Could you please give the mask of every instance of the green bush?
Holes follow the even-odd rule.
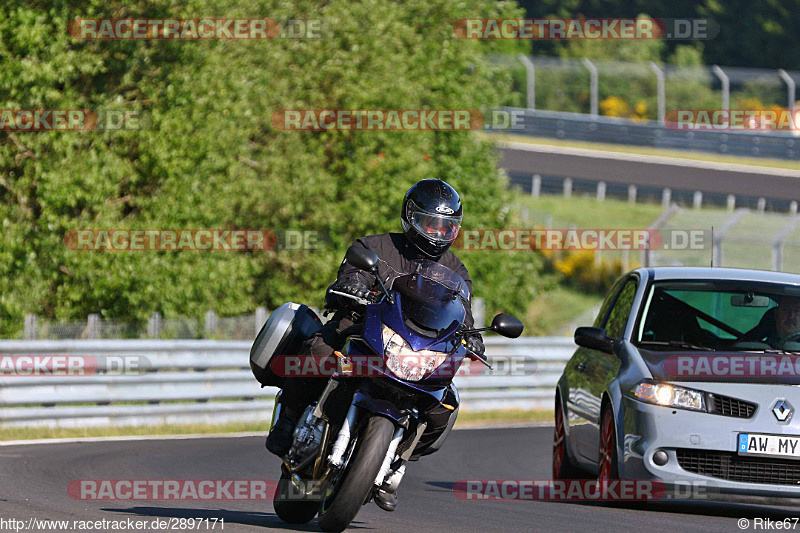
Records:
[[[56,0],[52,2],[9,1],[0,6],[0,57],[5,75],[0,78],[0,97],[8,109],[120,109],[147,112],[152,125],[142,130],[22,133],[0,132],[0,318],[0,334],[16,334],[26,312],[67,320],[98,311],[104,317],[143,323],[150,314],[201,316],[208,308],[229,316],[263,305],[273,308],[289,299],[319,305],[349,242],[365,234],[399,230],[399,203],[405,189],[421,178],[442,177],[463,193],[467,227],[502,227],[508,198],[493,148],[466,132],[287,132],[274,129],[270,120],[276,110],[303,108],[419,108],[490,109],[500,104],[511,89],[510,73],[487,60],[490,53],[518,53],[520,44],[454,40],[452,22],[463,17],[519,17],[522,13],[511,4],[480,1],[413,0],[401,3],[382,0],[283,3],[262,0],[239,6],[236,0],[133,0]],[[320,230],[330,235],[329,246],[317,252],[87,252],[68,249],[63,242],[66,231],[83,228],[252,228]],[[324,39],[253,41],[76,41],[66,35],[67,22],[74,17],[255,17],[323,19],[326,30]],[[541,259],[529,256],[523,261],[497,261],[495,257],[466,257],[479,294],[488,298],[487,315],[501,309],[522,315],[529,300],[543,287]]]

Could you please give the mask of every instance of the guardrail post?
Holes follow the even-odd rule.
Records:
[[[563,194],[565,198],[567,198],[571,197],[572,191],[572,179],[570,178],[565,178],[563,182]]]
[[[35,340],[37,337],[37,314],[26,314],[24,321],[24,338],[27,340]]]
[[[787,86],[788,104],[788,108],[790,112],[794,111],[795,103],[795,97],[796,85],[794,79],[783,69],[779,69],[778,73]]]
[[[702,205],[703,192],[699,191],[695,191],[693,197],[693,207],[696,209],[700,209]]]
[[[743,217],[749,213],[748,209],[744,208],[736,211],[732,216],[727,219],[717,231],[712,230],[713,239],[712,240],[712,266],[723,267],[722,243],[726,233],[738,223]]]
[[[597,185],[597,199],[600,201],[604,201],[606,196],[606,184],[604,181],[600,181]]]
[[[730,92],[730,82],[729,78],[725,73],[722,68],[717,65],[712,65],[712,72],[717,76],[721,83],[722,89],[722,110],[729,110]]]
[[[648,267],[652,265],[652,251],[650,248],[650,235],[652,231],[657,230],[661,227],[681,209],[677,204],[672,204],[647,228],[648,230],[646,235],[644,249],[642,249],[642,266]]]
[[[215,311],[211,310],[206,312],[205,316],[204,329],[204,337],[207,338],[214,334],[217,328],[217,315]]]
[[[584,57],[581,60],[584,66],[586,67],[590,74],[590,114],[593,116],[598,116],[598,71],[596,67],[589,59]]]
[[[483,297],[474,298],[472,309],[473,316],[474,322],[474,327],[478,328],[482,328],[485,324],[485,301]]]
[[[783,244],[788,237],[794,230],[800,222],[800,217],[795,216],[790,223],[777,234],[773,242],[772,257],[772,271],[781,271],[782,267],[783,253]]]
[[[664,188],[662,194],[662,206],[664,209],[668,209],[671,203],[671,189],[669,188]]]
[[[663,69],[658,66],[655,62],[650,61],[649,65],[657,77],[657,96],[658,116],[658,120],[663,126],[665,123],[665,75]]]
[[[89,314],[87,318],[87,339],[96,339],[100,338],[100,328],[99,326],[100,318],[98,314]]]
[[[527,107],[528,109],[535,110],[535,68],[531,59],[526,54],[519,54],[518,57],[525,67],[526,71],[526,77]]]
[[[159,338],[161,333],[162,327],[162,315],[158,312],[153,312],[148,322],[147,331],[148,336],[154,338]]]
[[[637,189],[636,185],[630,184],[628,187],[628,202],[634,204],[636,203]]]
[[[268,315],[266,307],[257,307],[255,311],[255,334],[257,335],[267,320],[267,315]]]
[[[534,174],[532,178],[532,189],[531,193],[532,197],[537,198],[540,196],[541,188],[542,177],[538,174]]]

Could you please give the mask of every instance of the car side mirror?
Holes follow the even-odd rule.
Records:
[[[495,316],[489,329],[507,338],[516,338],[520,336],[524,328],[523,322],[510,315],[502,313]]]
[[[612,353],[613,347],[613,339],[607,336],[605,329],[596,327],[578,327],[574,334],[574,340],[577,345],[591,349],[597,350],[608,353]]]
[[[345,257],[346,262],[361,270],[371,272],[377,268],[379,259],[377,254],[373,251],[363,247],[364,246],[353,246],[348,248]]]

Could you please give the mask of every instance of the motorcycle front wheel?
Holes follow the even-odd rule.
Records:
[[[305,524],[312,520],[316,515],[319,509],[320,505],[319,501],[307,501],[292,499],[290,495],[289,485],[292,481],[286,474],[282,474],[278,484],[273,502],[273,506],[276,514],[280,519],[289,524]]]
[[[323,531],[340,532],[347,528],[371,493],[375,479],[386,455],[395,430],[395,424],[388,419],[374,414],[364,426],[357,438],[356,446],[348,463],[334,490],[322,503],[319,510],[318,524]]]

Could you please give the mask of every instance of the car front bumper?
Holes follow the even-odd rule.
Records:
[[[624,479],[650,479],[664,484],[667,498],[701,499],[766,503],[774,503],[787,498],[800,498],[800,459],[782,459],[743,457],[736,453],[739,433],[786,435],[800,436],[800,422],[778,423],[770,410],[777,398],[786,398],[786,394],[797,395],[792,404],[800,408],[800,392],[788,388],[759,385],[738,385],[737,390],[713,391],[755,402],[759,407],[750,419],[737,418],[647,404],[626,396],[622,400],[622,419],[618,418],[618,439],[620,443],[620,477]],[[653,457],[659,450],[667,454],[667,462],[659,465]],[[696,384],[685,384],[698,388]]]

